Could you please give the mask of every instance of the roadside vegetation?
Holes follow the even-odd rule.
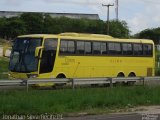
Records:
[[[89,114],[99,114],[105,112],[105,113],[113,111],[113,110],[122,109],[132,108],[136,106],[141,106],[146,105],[144,106],[155,105],[160,105],[160,87],[158,86],[153,87],[145,86],[133,86],[128,87],[124,87],[104,88],[88,88],[78,89],[78,88],[74,90],[70,89],[53,90],[47,91],[49,90],[33,90],[28,92],[21,90],[23,91],[0,91],[0,115],[4,114],[29,114],[56,113],[66,114],[69,113],[79,113],[86,112]]]
[[[153,40],[156,45],[157,45],[159,44],[159,40],[160,36],[159,38],[160,34],[160,27],[156,27],[158,28],[150,28],[143,30],[140,32],[134,35],[135,38],[144,39],[149,39]]]
[[[6,17],[0,18],[0,37],[8,40],[12,40],[16,37],[20,35],[27,34],[57,34],[67,32],[90,33],[101,34],[107,34],[106,25],[107,24],[105,21],[99,20],[92,20],[83,18],[81,19],[74,19],[63,17],[57,18],[53,18],[49,15],[48,14],[34,13],[25,13],[17,17],[5,18]],[[121,38],[129,38],[129,34],[130,32],[126,22],[124,21],[111,20],[110,23],[110,35],[114,37]]]
[[[156,48],[155,55],[155,60],[156,58],[155,65],[156,63],[155,68],[155,76],[160,76],[160,51],[157,49]],[[158,64],[159,61],[159,66]]]
[[[0,79],[8,79],[8,75],[7,72],[8,74],[8,69],[9,59],[7,58],[3,58],[5,57],[0,56]],[[11,42],[4,39],[0,38],[0,46],[2,51],[2,47],[6,47],[8,48],[6,49],[11,48],[12,44]]]
[[[0,57],[0,79],[7,79],[8,77],[7,72],[8,74],[8,69],[9,59],[8,58],[4,58]]]

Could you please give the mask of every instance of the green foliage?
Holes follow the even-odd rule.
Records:
[[[160,61],[160,51],[157,49],[155,49],[155,76],[160,76],[160,67],[158,65],[158,61]]]
[[[121,21],[113,20],[114,21],[110,21],[110,34],[115,37],[120,38],[129,38],[129,32],[130,32],[126,22],[125,21]]]
[[[0,18],[0,37],[2,38],[11,39],[9,38],[14,38],[19,35],[26,34],[38,34],[42,33],[51,34],[56,34],[65,32],[69,32],[88,33],[103,34],[107,34],[106,27],[106,22],[105,22],[101,20],[92,20],[81,18],[83,19],[73,19],[64,17],[54,18],[47,14],[35,13],[25,13],[21,15],[19,16],[21,17],[5,18]],[[114,20],[110,21],[110,35],[114,37],[123,38],[128,38],[129,36],[129,30],[125,21],[119,21]]]
[[[26,31],[24,22],[20,19],[18,18],[9,18],[8,21],[5,26],[5,31],[7,38],[14,38],[21,34],[24,34]]]
[[[28,93],[25,91],[0,91],[0,108],[0,112],[1,116],[3,111],[6,114],[31,114],[52,113],[61,113],[61,114],[74,112],[91,111],[93,112],[93,109],[97,109],[102,110],[117,108],[127,108],[142,105],[160,105],[160,87],[137,86],[135,87],[126,87],[106,88],[94,88],[75,89],[74,91],[70,89],[55,90],[47,91],[39,91],[35,90],[31,91],[31,89]]]
[[[9,60],[4,58],[3,58],[0,57],[0,79],[7,79],[8,77],[9,76],[6,74],[4,74],[8,72],[8,68]]]
[[[44,20],[45,21],[44,25],[44,29],[43,33],[56,33],[71,32],[86,33],[103,34],[107,34],[106,27],[107,26],[105,22],[101,20],[97,20],[79,19],[72,19],[64,17],[56,18],[51,18],[50,16],[46,16]],[[110,21],[110,35],[114,37],[123,38],[128,38],[129,36],[129,30],[125,21],[119,21],[114,20]]]
[[[0,36],[3,38],[7,39],[14,38],[19,35],[22,34],[26,33],[25,25],[24,23],[20,18],[16,17],[11,17],[13,18],[1,18],[0,21]]]
[[[5,38],[5,30],[6,20],[7,22],[6,18],[0,18],[0,34],[1,38]]]
[[[154,40],[155,44],[158,44],[158,42],[160,38],[160,28],[158,27],[159,28],[148,29],[144,30],[134,36],[137,38],[147,39],[151,39]]]
[[[25,13],[21,15],[20,18],[23,22],[24,20],[25,26],[26,24],[27,33],[30,34],[35,34],[42,33],[43,25],[43,15],[39,13]]]

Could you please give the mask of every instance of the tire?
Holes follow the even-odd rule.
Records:
[[[63,74],[59,74],[56,78],[65,78],[67,77]]]
[[[132,72],[127,76],[130,77],[136,77],[136,74],[133,72]]]
[[[136,74],[133,72],[132,72],[127,76],[130,77],[136,77]],[[131,82],[127,82],[127,85],[132,86],[136,83],[132,81],[133,82],[129,81]]]
[[[115,86],[122,86],[126,83],[122,82],[117,82],[116,81]],[[121,73],[118,73],[117,77],[121,77],[121,78],[125,77],[124,73],[123,72],[119,72]]]
[[[62,84],[56,84],[52,86],[54,89],[61,89],[67,84],[63,83],[60,83]],[[56,78],[61,78],[62,79],[67,77],[63,74],[59,74]]]
[[[124,73],[120,72],[122,73],[118,73],[117,77],[125,77]]]

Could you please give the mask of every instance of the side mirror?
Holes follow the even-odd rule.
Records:
[[[43,46],[38,46],[40,47],[36,47],[35,52],[35,57],[38,57],[39,55],[40,50],[44,49],[43,48]]]

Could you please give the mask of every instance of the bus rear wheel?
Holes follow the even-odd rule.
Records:
[[[117,77],[125,77],[124,73],[123,72],[119,72],[121,73],[118,73]]]
[[[128,84],[126,85],[132,86],[136,83],[134,81],[130,81],[126,83]],[[127,76],[130,77],[136,77],[136,74],[133,72],[132,72]]]
[[[115,86],[121,86],[125,84],[124,82],[118,81],[115,83]],[[118,73],[117,77],[118,77],[122,78],[126,76],[123,74],[125,73],[122,72]]]
[[[133,72],[132,72],[127,76],[130,77],[136,77],[136,74]]]

